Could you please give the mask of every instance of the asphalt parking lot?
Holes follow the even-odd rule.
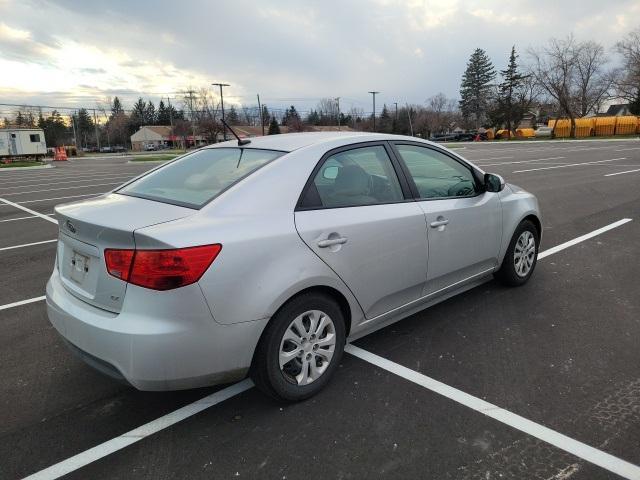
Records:
[[[640,478],[640,233],[640,140],[605,141],[468,144],[456,151],[477,164],[538,195],[543,214],[542,257],[529,284],[512,290],[491,281],[354,342],[330,386],[313,399],[297,404],[282,404],[266,398],[246,381],[238,385],[168,393],[141,393],[98,374],[71,355],[47,319],[42,295],[55,258],[57,225],[35,214],[49,216],[56,204],[97,195],[156,165],[113,158],[63,161],[51,169],[0,171],[0,197],[16,205],[0,201],[0,442],[0,479],[20,478],[42,471],[38,478],[144,478],[277,478],[577,479]]]

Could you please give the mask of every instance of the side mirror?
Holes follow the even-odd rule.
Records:
[[[499,192],[503,190],[505,186],[505,181],[500,175],[488,173],[485,173],[484,180],[486,191],[491,192]]]

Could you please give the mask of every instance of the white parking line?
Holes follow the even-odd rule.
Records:
[[[232,385],[141,426],[128,432],[36,473],[24,478],[30,480],[45,480],[56,479],[72,472],[158,432],[239,394],[253,387],[251,380],[247,379]]]
[[[53,223],[58,224],[58,222],[56,219],[49,216],[23,206],[0,197],[0,201],[7,205],[12,206],[19,209]],[[25,201],[20,203],[26,203]]]
[[[25,247],[43,244],[55,242],[58,240],[56,239],[51,239],[53,240],[48,240],[29,243],[25,244],[6,247],[4,247],[0,248],[0,251],[10,250]]]
[[[29,215],[31,216],[20,217],[2,220],[0,220],[0,223],[7,222],[24,220],[36,218],[39,218],[39,216],[33,215]],[[51,216],[55,215],[53,214],[47,214],[45,215]]]
[[[45,183],[28,184],[22,185],[17,185],[12,182],[11,186],[2,188],[3,190],[27,188],[42,186],[46,186],[51,185],[54,181],[56,185],[63,185],[75,183],[80,183],[95,180],[101,181],[108,180],[124,179],[133,178],[132,176],[120,174],[118,175],[92,176],[86,176],[90,178],[80,180],[58,181],[57,179],[53,179]],[[15,182],[18,183],[25,183],[23,182]]]
[[[613,176],[630,173],[637,172],[639,172],[640,170],[640,169],[633,169],[635,170],[630,170],[619,172],[607,174],[603,175],[606,177]]]
[[[127,433],[98,445],[27,477],[30,480],[53,480],[72,472],[162,430],[194,415],[208,408],[249,389],[254,385],[248,378],[222,390],[161,417]],[[581,450],[590,462],[594,459],[605,462],[611,459],[616,460],[612,463],[614,468],[629,467],[639,469],[633,465],[606,454],[551,430],[547,429],[540,432],[539,428],[546,428],[528,420],[484,402],[494,408],[499,409],[502,413],[493,417],[506,424],[516,416],[527,422],[526,427],[534,427],[531,434],[528,430],[520,429],[546,441],[535,433],[542,435],[552,434],[549,438],[553,440],[565,439],[575,443],[571,446],[582,445],[587,449]],[[575,239],[582,241],[626,223],[632,219],[623,219]],[[543,258],[579,242],[575,241],[570,241],[540,253],[538,258]],[[0,310],[45,299],[44,296],[7,305],[0,306]],[[459,392],[475,401],[482,401],[463,392]],[[350,352],[352,345],[347,345],[346,351]],[[626,477],[640,480],[640,475],[635,477]],[[452,387],[440,384],[449,389],[456,390]]]
[[[365,361],[456,402],[556,447],[602,468],[628,479],[640,480],[640,467],[583,443],[516,414],[415,371],[348,343],[345,347],[345,351]]]
[[[34,190],[18,192],[3,192],[3,196],[13,196],[45,192],[74,189],[91,188],[99,186],[118,185],[124,182],[110,182],[108,183],[95,184],[87,185],[79,185],[75,186],[45,189]]]
[[[620,220],[601,228],[556,246],[539,253],[537,258],[541,259],[582,242],[613,229],[632,221],[632,218],[624,218]]]
[[[543,161],[548,160],[549,160],[563,159],[567,157],[561,156],[557,157],[551,157],[538,159],[526,160],[507,162],[503,162],[488,164],[484,164],[480,166],[485,166],[506,165],[513,164],[526,163]]]
[[[109,192],[97,192],[95,193],[78,195],[66,196],[50,198],[38,199],[25,201],[15,202],[21,205],[31,203],[35,203],[47,201],[66,199],[73,198],[87,197],[96,196],[102,195]],[[6,199],[5,202],[9,202]]]
[[[44,296],[39,296],[41,297],[36,297],[29,299],[19,301],[3,305],[0,305],[0,311],[23,305],[37,302],[45,300],[47,298]]]
[[[520,173],[541,170],[546,170],[550,169],[563,168],[575,166],[588,165],[598,164],[603,163],[617,161],[626,159],[626,157],[620,157],[622,158],[617,158],[605,160],[577,163],[561,165],[548,167],[543,167],[531,169],[521,170],[515,171],[511,173]]]
[[[488,161],[496,160],[501,159],[508,159],[515,158],[512,156],[504,156],[502,157],[493,157],[487,158],[475,159],[469,158],[469,160],[473,162]]]

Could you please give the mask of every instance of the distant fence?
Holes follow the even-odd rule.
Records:
[[[575,119],[575,131],[576,137],[606,136],[621,135],[627,135],[640,133],[640,117],[632,116],[608,116],[604,117],[597,117],[581,118]],[[555,129],[554,133],[556,138],[569,137],[571,130],[571,123],[570,119],[562,118],[560,119],[550,119],[547,126]]]

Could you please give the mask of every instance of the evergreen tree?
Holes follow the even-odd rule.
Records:
[[[116,116],[116,115],[124,113],[124,110],[121,103],[120,99],[116,96],[113,100],[112,102],[111,109],[111,116]]]
[[[272,117],[270,122],[268,131],[268,135],[281,134],[280,129],[277,121],[275,117]]]
[[[517,127],[520,120],[525,112],[519,95],[524,86],[524,81],[526,77],[519,72],[517,62],[517,56],[515,50],[515,46],[513,46],[511,52],[508,65],[506,69],[501,71],[500,74],[503,80],[498,87],[498,108],[499,114],[507,130],[510,131]]]
[[[78,144],[81,146],[87,146],[87,138],[94,133],[94,126],[93,121],[87,110],[84,108],[80,108],[74,118],[76,125],[78,140]]]
[[[157,112],[156,121],[158,125],[163,125],[167,126],[172,124],[171,123],[170,110],[166,106],[161,98],[158,108]]]
[[[157,116],[155,106],[152,101],[148,101],[144,113],[144,123],[147,125],[155,125],[157,120]]]
[[[379,119],[379,123],[378,132],[383,133],[391,133],[392,129],[392,123],[390,115],[386,104],[384,104]]]
[[[234,105],[231,105],[231,106],[227,112],[226,111],[225,119],[229,125],[237,125],[240,123],[239,116],[236,109]]]
[[[491,61],[484,50],[477,48],[471,56],[463,75],[460,90],[460,98],[459,105],[464,119],[473,123],[476,128],[480,127],[483,120],[486,114],[487,108],[491,93],[491,83],[495,79],[496,73]]]

